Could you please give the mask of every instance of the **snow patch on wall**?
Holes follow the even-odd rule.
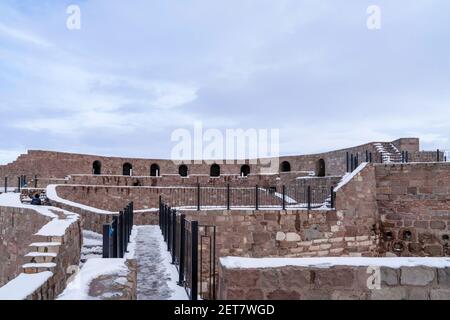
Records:
[[[334,190],[335,192],[342,188],[344,186],[349,182],[358,174],[368,165],[368,162],[362,162],[353,172],[349,173],[346,173],[341,180]]]
[[[222,257],[220,260],[221,265],[226,268],[272,268],[290,266],[306,267],[327,268],[335,266],[363,266],[386,267],[394,268],[422,266],[440,268],[450,267],[450,258],[446,257],[385,257],[381,258],[369,257],[332,257],[310,258],[254,258],[232,257]]]

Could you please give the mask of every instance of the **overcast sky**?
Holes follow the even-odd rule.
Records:
[[[0,0],[0,163],[10,161],[26,149],[42,149],[123,156],[150,157],[169,157],[174,144],[169,137],[177,127],[192,130],[194,121],[202,121],[205,128],[280,129],[280,154],[302,154],[331,150],[367,142],[413,136],[421,138],[423,149],[450,148],[449,138],[450,129],[450,0],[397,0],[393,1],[337,0],[150,0],[116,1],[108,0],[70,1]],[[68,4],[77,4],[81,10],[81,30],[69,30],[66,26]],[[374,4],[381,8],[381,30],[369,30],[366,25],[368,6]]]

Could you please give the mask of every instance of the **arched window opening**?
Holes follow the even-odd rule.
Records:
[[[127,163],[123,164],[123,175],[126,176],[131,176],[132,174],[132,165],[130,163]]]
[[[179,175],[182,177],[187,177],[188,175],[188,168],[185,164],[179,166]]]
[[[100,175],[101,173],[101,162],[97,160],[93,162],[92,171],[93,174],[96,175]]]
[[[316,166],[316,172],[318,177],[325,177],[326,172],[325,163],[324,159],[319,159]]]
[[[160,176],[160,169],[159,165],[155,164],[152,164],[150,168],[150,176]]]
[[[216,164],[212,164],[214,165],[211,165],[210,172],[210,176],[213,177],[219,177],[220,175],[220,166]]]
[[[287,161],[283,161],[280,166],[281,172],[289,172],[291,171],[291,167],[289,162]]]
[[[243,177],[245,177],[249,175],[250,173],[250,166],[245,164],[246,165],[242,165],[240,171],[240,175]]]

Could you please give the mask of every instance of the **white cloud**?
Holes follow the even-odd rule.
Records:
[[[0,149],[0,165],[6,164],[11,162],[15,160],[21,154],[27,153],[26,152],[26,148],[17,148],[13,149]]]
[[[2,35],[14,40],[41,47],[48,48],[52,46],[53,45],[44,39],[30,32],[25,31],[6,26],[6,25],[0,23],[0,35]]]

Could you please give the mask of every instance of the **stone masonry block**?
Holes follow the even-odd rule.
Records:
[[[421,286],[425,286],[431,283],[435,278],[436,272],[434,268],[422,267],[401,267],[401,284],[404,285]]]

